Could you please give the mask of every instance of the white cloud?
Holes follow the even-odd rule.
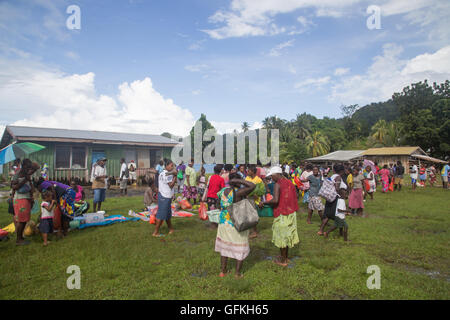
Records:
[[[194,95],[198,95],[202,93],[202,91],[200,90],[193,90],[191,93]]]
[[[340,76],[344,75],[348,73],[350,69],[348,68],[337,68],[336,70],[335,68],[334,75],[336,76]]]
[[[281,55],[281,51],[285,48],[294,46],[293,45],[294,39],[287,41],[279,44],[270,50],[269,55],[269,56],[276,57]]]
[[[332,88],[332,93],[330,97],[330,101],[337,102],[344,104],[352,104],[357,103],[361,105],[372,102],[380,101],[384,101],[390,98],[394,92],[399,92],[406,86],[426,79],[430,82],[442,82],[450,78],[450,46],[447,46],[433,53],[427,53],[419,55],[409,60],[404,60],[400,57],[403,51],[403,47],[393,44],[386,44],[383,48],[383,54],[374,58],[372,64],[368,69],[366,73],[347,77],[342,77]]]
[[[373,4],[381,6],[381,14],[386,17],[398,15],[408,24],[423,27],[431,41],[447,44],[450,36],[450,19],[448,19],[448,13],[450,9],[450,1],[440,0],[381,0],[374,2],[369,0],[250,0],[232,0],[229,8],[218,10],[208,19],[210,23],[215,24],[216,28],[204,30],[211,38],[218,39],[237,37],[263,36],[287,33],[291,35],[304,33],[310,27],[316,23],[302,15],[296,20],[302,25],[303,29],[297,29],[295,25],[291,26],[278,26],[276,20],[277,16],[302,10],[312,10],[314,17],[347,18],[351,16],[366,17],[366,8]]]
[[[0,106],[8,106],[8,114],[19,120],[13,123],[19,125],[63,128],[159,134],[166,131],[179,135],[187,134],[194,123],[193,115],[189,110],[182,108],[156,91],[150,78],[119,84],[116,96],[110,96],[97,93],[95,86],[95,75],[91,72],[84,74],[66,74],[58,70],[51,69],[38,63],[29,63],[22,61],[13,61],[0,58]]]
[[[205,64],[199,64],[195,65],[187,65],[183,68],[185,68],[185,70],[192,72],[203,72],[209,69],[209,66]]]
[[[203,44],[206,40],[204,39],[202,40],[196,41],[190,44],[188,48],[190,50],[194,51],[201,50],[203,48]]]
[[[329,76],[324,76],[326,77],[314,78],[309,78],[303,81],[299,82],[294,85],[295,88],[301,90],[299,91],[303,91],[305,90],[310,86],[314,86],[318,88],[322,87],[324,85],[329,83],[331,79],[331,77]]]
[[[300,9],[313,8],[318,11],[321,10],[321,15],[326,15],[324,8],[339,11],[352,4],[359,2],[361,0],[342,0],[338,1],[332,0],[239,0],[232,0],[229,10],[219,10],[209,18],[209,22],[216,24],[222,24],[224,25],[215,29],[203,30],[211,37],[217,39],[221,39],[233,37],[240,37],[270,35],[286,32],[289,28],[277,26],[274,22],[274,17],[279,14],[292,12]],[[335,12],[330,11],[331,13],[336,14]]]
[[[72,51],[69,51],[65,53],[66,57],[67,57],[73,60],[79,60],[80,58],[80,57],[77,53]]]
[[[242,123],[235,122],[217,121],[211,121],[211,123],[217,131],[220,134],[233,133],[235,129],[238,133],[242,131]],[[254,130],[262,128],[262,123],[256,121],[250,126],[249,130]]]
[[[288,68],[289,73],[294,74],[294,75],[298,73],[297,72],[294,66],[293,65],[289,65]]]

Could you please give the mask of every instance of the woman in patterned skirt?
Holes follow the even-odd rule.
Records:
[[[248,255],[250,251],[248,239],[249,229],[241,232],[237,231],[231,219],[228,209],[233,203],[241,201],[250,193],[254,190],[255,186],[253,183],[240,179],[237,173],[230,173],[229,187],[222,188],[217,194],[219,199],[221,210],[215,246],[215,251],[220,253],[221,257],[221,270],[220,277],[224,277],[227,273],[227,269],[228,257],[237,260],[236,266],[235,277],[240,278],[242,277],[241,270],[244,260]]]

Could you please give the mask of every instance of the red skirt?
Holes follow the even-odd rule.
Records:
[[[15,215],[15,218],[17,222],[28,222],[30,219],[31,215],[31,210],[32,208],[30,199],[14,199],[13,202],[14,211]]]
[[[363,190],[361,189],[353,189],[350,195],[349,200],[349,207],[352,209],[364,208],[363,199]]]

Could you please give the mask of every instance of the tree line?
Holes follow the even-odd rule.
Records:
[[[282,119],[275,115],[267,117],[261,121],[264,129],[278,129],[280,141],[280,162],[300,161],[308,158],[323,155],[338,150],[362,150],[374,147],[419,146],[433,157],[448,159],[450,154],[450,84],[449,80],[439,84],[434,82],[431,86],[426,80],[405,87],[401,92],[393,93],[392,98],[384,102],[372,103],[362,107],[356,105],[340,106],[342,117],[337,119],[328,117],[319,118],[307,113],[297,114],[295,118],[290,120]],[[202,114],[198,121],[202,122],[203,131],[214,128],[210,122],[206,119],[206,115]],[[250,127],[248,122],[242,122],[241,132],[249,131]],[[212,142],[204,142],[203,149]],[[190,134],[193,143],[193,127]],[[162,135],[171,137],[167,132]],[[235,130],[234,135],[240,133]],[[268,147],[270,149],[270,140]]]

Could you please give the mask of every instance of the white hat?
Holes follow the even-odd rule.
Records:
[[[276,173],[281,174],[282,174],[282,168],[278,166],[272,166],[274,167],[270,168],[269,173],[265,176],[270,176]]]

